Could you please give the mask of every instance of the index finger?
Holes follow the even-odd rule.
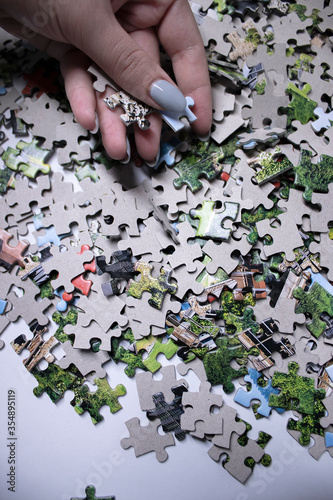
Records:
[[[191,125],[200,137],[206,135],[209,131],[211,126],[212,116],[211,88],[207,60],[205,50],[199,30],[189,4],[187,0],[175,0],[166,13],[158,29],[159,40],[168,54],[171,58],[174,71],[177,83],[180,89],[185,96],[189,95],[194,98],[195,105],[192,111],[197,115],[197,120]]]

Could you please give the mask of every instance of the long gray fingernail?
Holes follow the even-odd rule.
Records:
[[[186,100],[184,96],[176,86],[164,80],[158,80],[151,86],[150,94],[153,100],[166,111],[177,112],[181,112],[186,106]]]

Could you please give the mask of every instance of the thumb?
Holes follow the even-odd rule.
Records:
[[[111,7],[96,4],[94,11],[80,16],[81,27],[73,32],[70,41],[86,54],[112,78],[117,85],[138,99],[155,108],[175,112],[182,111],[186,105],[185,97],[163,69],[157,64],[141,46],[137,44],[118,22],[112,11]]]

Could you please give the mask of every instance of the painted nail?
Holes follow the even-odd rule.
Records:
[[[127,147],[126,151],[126,155],[124,159],[120,161],[120,163],[125,164],[129,163],[129,162],[131,158],[131,148],[130,143],[128,137],[126,137],[126,143]]]
[[[153,84],[150,91],[150,94],[153,100],[166,111],[175,112],[179,112],[183,111],[186,106],[186,101],[184,96],[176,86],[164,80],[159,80]]]
[[[95,114],[95,125],[94,129],[90,131],[92,134],[96,134],[99,129],[99,120],[96,112]]]

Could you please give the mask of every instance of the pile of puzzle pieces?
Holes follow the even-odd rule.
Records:
[[[87,132],[74,120],[60,80],[57,63],[6,33],[1,32],[0,88],[1,138],[0,194],[0,333],[20,318],[26,323],[26,333],[14,338],[9,346],[0,341],[1,357],[13,347],[37,383],[33,393],[38,397],[45,392],[56,404],[68,390],[73,392],[72,406],[79,415],[87,411],[95,425],[103,419],[99,408],[108,404],[111,414],[121,409],[120,399],[127,393],[123,384],[109,385],[106,364],[112,360],[130,377],[135,377],[141,410],[150,422],[144,427],[136,414],[124,425],[123,448],[133,448],[136,457],[153,451],[161,463],[168,458],[166,448],[192,436],[212,442],[208,453],[239,481],[245,482],[258,462],[268,467],[273,458],[264,452],[270,436],[261,431],[256,441],[247,436],[252,426],[237,416],[237,404],[251,409],[257,418],[269,418],[271,412],[292,412],[286,430],[303,446],[313,443],[308,452],[317,459],[326,451],[333,457],[333,187],[332,36],[333,8],[329,1],[235,0],[191,2],[206,49],[213,90],[213,124],[211,138],[205,143],[192,136],[187,122],[195,118],[189,108],[177,117],[167,117],[158,165],[151,169],[133,153],[137,161],[124,166],[107,158],[99,135]],[[143,128],[148,127],[139,104],[134,119],[125,108],[130,99],[119,91],[108,104],[124,106],[123,119],[130,124],[139,116]],[[89,69],[98,93],[113,85],[95,66]],[[193,392],[185,377],[191,369],[201,385]],[[51,351],[60,344],[66,355],[58,359]],[[229,406],[223,399],[223,393],[234,395],[235,406]],[[162,352],[168,361],[163,368],[157,358]],[[86,381],[96,384],[97,391],[91,393]],[[58,325],[53,336],[48,333],[51,323]],[[42,359],[48,363],[46,370],[38,367]],[[15,147],[6,146],[7,134]],[[221,394],[212,391],[212,385],[221,388]],[[163,379],[152,377],[159,370]]]

